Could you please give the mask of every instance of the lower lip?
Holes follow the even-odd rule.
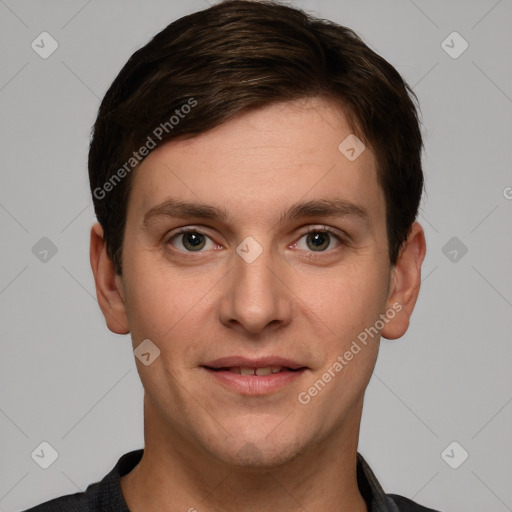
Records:
[[[222,370],[218,371],[213,370],[203,367],[210,375],[226,387],[240,394],[254,396],[270,394],[292,384],[300,379],[306,369],[302,369],[295,371],[285,371],[263,376],[252,375],[244,375]]]

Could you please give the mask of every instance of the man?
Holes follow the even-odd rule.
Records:
[[[376,361],[380,338],[396,339],[405,334],[419,291],[426,238],[416,218],[423,185],[421,162],[422,141],[412,93],[393,67],[367,47],[351,30],[276,3],[231,0],[175,21],[130,58],[106,94],[99,111],[89,153],[89,176],[98,222],[92,228],[90,253],[98,300],[110,331],[132,336],[138,371],[144,387],[145,449],[126,454],[103,480],[88,487],[86,492],[64,497],[32,509],[36,511],[299,511],[431,511],[397,495],[386,495],[357,449],[364,394]]]

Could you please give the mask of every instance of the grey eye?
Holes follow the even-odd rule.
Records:
[[[317,231],[306,234],[306,243],[309,249],[316,251],[322,251],[326,249],[329,245],[331,240],[329,233],[325,232]]]
[[[185,248],[190,251],[198,251],[204,248],[206,241],[205,236],[199,233],[191,232],[181,234],[182,239],[182,243]]]
[[[185,230],[175,234],[169,241],[170,244],[182,252],[199,252],[204,249],[206,250],[215,248],[215,243],[210,237],[200,232],[192,230]]]

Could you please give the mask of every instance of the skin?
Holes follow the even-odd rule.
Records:
[[[200,511],[367,511],[356,482],[356,455],[364,393],[375,365],[381,335],[392,340],[405,334],[419,291],[426,240],[420,224],[414,223],[396,265],[389,264],[384,195],[377,181],[375,154],[369,147],[352,163],[337,148],[353,130],[340,107],[321,98],[275,104],[240,116],[198,137],[170,142],[153,151],[134,173],[123,245],[123,276],[117,275],[104,247],[102,227],[96,223],[91,229],[91,260],[98,300],[110,330],[119,334],[131,333],[134,347],[148,338],[160,349],[160,356],[147,367],[136,358],[137,368],[144,387],[145,452],[137,467],[121,479],[122,490],[131,511],[171,511],[196,509]],[[254,357],[273,355],[292,359],[308,367],[293,383],[265,396],[245,396],[221,385],[201,365],[216,358],[235,355]],[[361,333],[395,304],[402,308],[306,406],[296,398],[314,384]],[[224,220],[156,215],[145,225],[144,214],[168,198],[225,208],[229,218]],[[281,215],[296,202],[342,199],[367,212],[365,217],[352,214],[281,219]],[[187,225],[208,236],[203,250],[194,253],[175,232]],[[237,246],[249,235],[263,248],[258,258],[249,264],[236,253]],[[306,232],[330,227],[341,237],[329,236],[323,250],[316,250]]]

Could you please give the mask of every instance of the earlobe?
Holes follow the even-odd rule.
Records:
[[[382,331],[382,337],[389,339],[397,339],[404,335],[408,328],[410,319],[419,293],[421,282],[421,268],[426,252],[426,245],[424,232],[421,226],[418,222],[414,222],[412,226],[408,237],[401,251],[395,266],[392,270],[390,292],[388,299],[387,307],[393,309],[398,313],[386,324]]]
[[[109,330],[117,334],[126,334],[130,332],[126,309],[121,277],[116,274],[114,265],[107,252],[103,236],[103,229],[98,222],[91,227],[90,250],[90,261],[94,277],[97,297],[98,302],[106,321]]]

